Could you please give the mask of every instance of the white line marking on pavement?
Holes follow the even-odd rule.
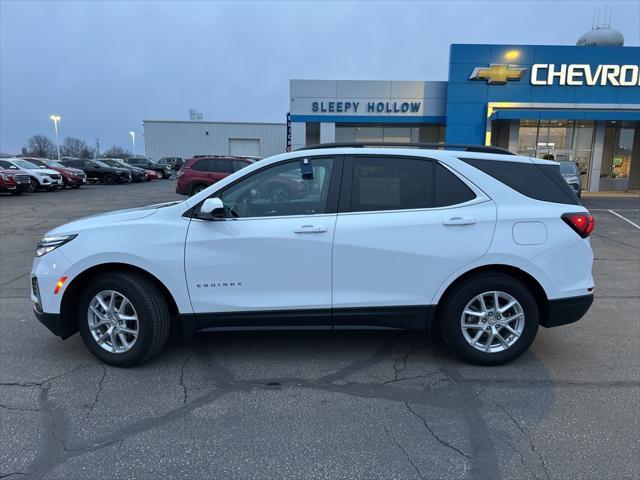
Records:
[[[612,210],[607,210],[611,213],[627,222],[636,228],[640,230],[640,226],[632,221],[621,215]]]
[[[615,209],[619,212],[640,212],[640,209]],[[610,212],[610,210],[609,209],[601,208],[588,208],[589,211],[603,211]]]

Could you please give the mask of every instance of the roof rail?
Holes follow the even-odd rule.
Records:
[[[364,142],[360,143],[330,143],[311,145],[295,149],[298,151],[331,148],[356,148],[379,147],[391,147],[416,148],[438,150],[444,150],[449,149],[469,152],[490,153],[494,154],[515,155],[514,153],[506,149],[500,147],[479,145],[461,144],[427,143],[393,142]]]

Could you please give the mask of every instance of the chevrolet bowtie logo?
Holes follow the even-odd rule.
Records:
[[[475,67],[469,78],[471,80],[487,80],[487,84],[504,84],[509,80],[520,80],[527,68],[504,64],[490,64],[489,67]]]

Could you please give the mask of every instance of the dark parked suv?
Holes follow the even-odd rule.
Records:
[[[212,156],[210,157],[195,157],[186,161],[183,167],[178,173],[178,178],[176,186],[176,193],[184,195],[194,195],[210,185],[231,174],[255,162],[245,158],[235,157]]]
[[[99,161],[103,162],[112,167],[118,168],[122,168],[130,171],[132,176],[132,181],[138,183],[146,180],[147,178],[146,170],[144,169],[132,166],[119,159],[104,158]]]
[[[171,170],[171,166],[167,164],[168,165],[162,165],[158,163],[147,158],[141,157],[133,157],[125,159],[126,163],[135,167],[142,168],[146,170],[152,170],[160,174],[162,179],[170,178]]]
[[[179,170],[184,164],[184,162],[182,158],[178,157],[164,157],[159,159],[157,163],[161,165],[167,165],[171,167],[171,168],[175,170]]]
[[[61,162],[64,166],[76,168],[84,171],[88,180],[94,182],[98,181],[105,184],[124,183],[130,183],[132,179],[131,173],[127,170],[123,168],[114,168],[99,160],[81,159],[66,159]]]

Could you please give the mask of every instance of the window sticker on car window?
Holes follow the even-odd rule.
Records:
[[[395,206],[400,204],[400,179],[397,177],[364,177],[360,179],[360,205]]]

